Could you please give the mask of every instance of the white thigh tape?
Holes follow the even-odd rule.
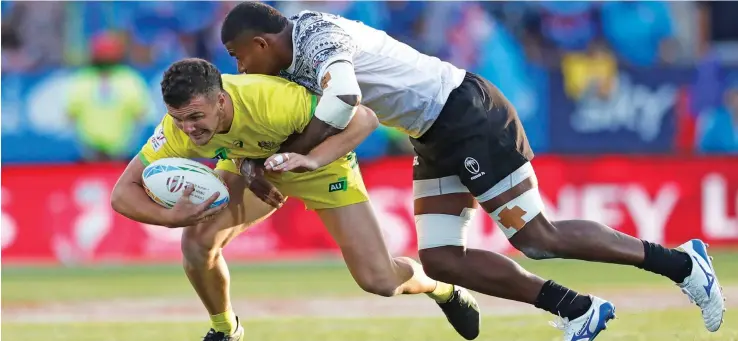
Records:
[[[413,180],[413,197],[416,199],[432,196],[437,196],[445,194],[458,193],[469,193],[468,189],[462,184],[460,178],[457,176],[449,176],[441,178],[420,180]]]
[[[510,238],[521,229],[536,216],[544,211],[544,206],[537,187],[529,190],[507,203],[495,210],[490,215],[504,233],[508,239]]]
[[[531,176],[535,176],[535,173],[531,163],[529,161],[500,181],[491,188],[481,195],[476,197],[478,202],[482,203],[492,199],[512,188]]]
[[[468,232],[469,222],[473,216],[475,209],[469,208],[465,208],[460,216],[441,214],[424,214],[415,216],[418,244],[418,249],[420,250],[437,247],[448,246],[465,246]]]

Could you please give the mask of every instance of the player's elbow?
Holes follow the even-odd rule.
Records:
[[[362,121],[362,125],[368,130],[372,131],[378,128],[379,124],[380,124],[376,115],[372,110],[367,107],[363,106],[359,106],[357,109],[356,116]]]
[[[128,217],[128,209],[131,205],[126,202],[131,199],[127,192],[129,191],[130,185],[136,185],[129,182],[122,178],[114,185],[114,187],[110,196],[110,204],[112,209],[116,212],[127,217]]]
[[[124,196],[122,192],[120,184],[116,184],[113,189],[110,196],[110,204],[112,209],[118,213],[123,214],[122,209],[123,211],[124,203],[123,205]]]

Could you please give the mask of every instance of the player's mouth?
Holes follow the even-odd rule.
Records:
[[[190,134],[190,137],[194,139],[198,139],[204,136],[205,135],[205,131],[203,130],[201,131],[194,132]]]

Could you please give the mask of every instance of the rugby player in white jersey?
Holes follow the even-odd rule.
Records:
[[[710,331],[718,331],[723,319],[724,299],[704,242],[692,240],[672,249],[618,232],[600,223],[584,220],[552,221],[546,217],[531,161],[533,154],[516,111],[496,87],[483,78],[435,58],[420,53],[379,30],[332,14],[304,11],[288,19],[271,6],[256,2],[244,2],[232,9],[225,18],[221,33],[222,42],[237,62],[240,72],[279,75],[304,86],[323,97],[312,120],[326,127],[319,133],[304,134],[295,141],[304,140],[308,145],[346,127],[359,102],[375,111],[380,123],[407,132],[416,152],[413,175],[414,207],[420,259],[427,274],[436,279],[497,297],[528,303],[559,317],[556,325],[563,330],[565,341],[593,340],[615,315],[614,304],[594,296],[580,294],[555,282],[532,274],[507,257],[489,251],[466,248],[466,231],[473,213],[479,205],[495,221],[514,247],[532,259],[566,258],[634,266],[670,279],[701,308],[705,326]],[[312,151],[306,155],[293,153],[277,154],[265,161],[266,169],[274,171],[301,171],[314,168]]]

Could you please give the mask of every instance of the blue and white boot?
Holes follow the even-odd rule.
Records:
[[[590,295],[592,304],[587,312],[583,315],[571,321],[566,318],[558,317],[557,322],[551,322],[551,325],[563,331],[564,333],[563,341],[592,341],[598,336],[600,332],[606,329],[606,325],[608,321],[615,318],[615,308],[613,304],[603,299]]]
[[[725,300],[715,272],[712,263],[712,257],[708,256],[706,249],[708,245],[697,239],[693,239],[681,245],[677,249],[688,254],[691,259],[693,264],[691,273],[683,282],[678,284],[681,289],[689,298],[690,302],[695,303],[701,310],[704,323],[707,330],[711,332],[715,332],[722,326],[725,309]]]

